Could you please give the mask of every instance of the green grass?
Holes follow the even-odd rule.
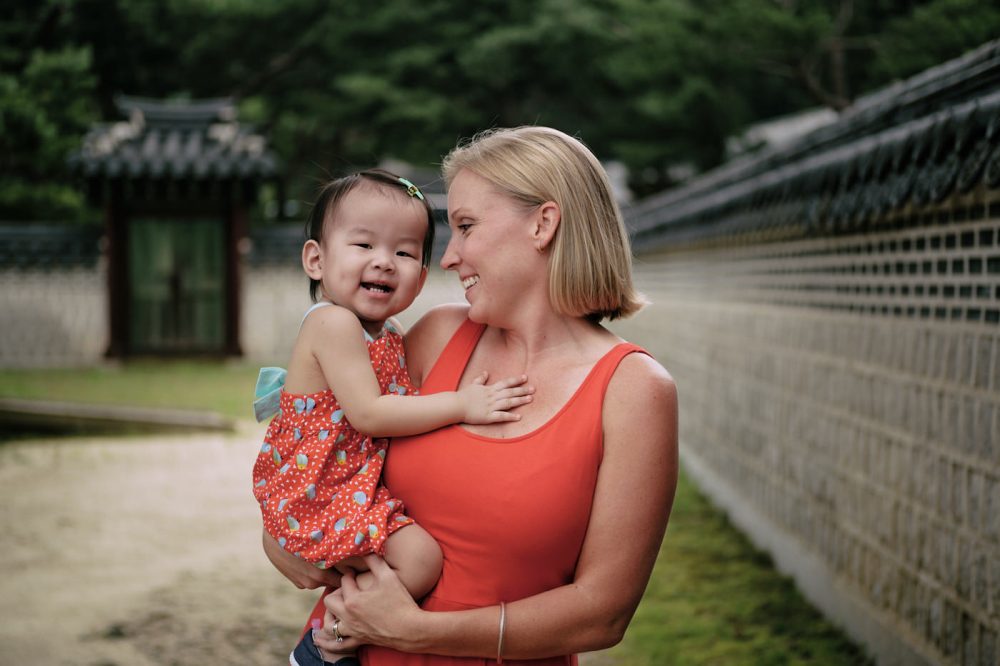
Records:
[[[807,664],[852,665],[870,663],[865,654],[803,599],[791,581],[774,570],[770,557],[757,549],[729,523],[725,515],[713,507],[682,473],[668,530],[644,598],[621,644],[608,653],[617,663],[639,666],[679,666],[738,665],[771,666]]]
[[[197,409],[214,411],[235,419],[252,419],[253,393],[258,367],[247,364],[215,361],[139,361],[118,365],[110,365],[85,369],[21,370],[0,370],[0,397],[106,404],[114,404],[181,409]]]
[[[682,473],[670,525],[645,596],[623,642],[606,655],[612,662],[630,666],[666,666],[840,664],[870,664],[864,655],[802,598],[791,581],[776,572],[768,556],[756,550],[698,491]],[[145,361],[91,369],[0,372],[0,396],[212,410],[237,419],[250,419],[256,365],[201,361],[167,362]]]

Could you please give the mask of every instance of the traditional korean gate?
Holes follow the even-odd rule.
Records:
[[[182,353],[199,352],[214,353],[223,351],[225,342],[225,261],[224,230],[217,220],[192,219],[180,220],[164,220],[141,218],[132,221],[129,231],[129,350],[134,353]]]
[[[237,122],[234,101],[227,99],[167,101],[121,96],[115,100],[125,120],[95,125],[85,138],[83,147],[69,159],[72,169],[86,180],[90,201],[104,210],[108,285],[109,357],[124,358],[134,354],[163,355],[188,353],[239,356],[241,242],[247,237],[249,213],[261,183],[277,176],[277,162],[263,137]]]

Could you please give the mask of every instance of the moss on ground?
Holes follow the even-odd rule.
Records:
[[[806,664],[855,665],[871,663],[864,652],[806,602],[790,579],[777,573],[769,556],[756,548],[681,474],[668,531],[644,597],[622,643],[607,653],[612,662],[638,666],[685,666],[732,665],[777,666]]]

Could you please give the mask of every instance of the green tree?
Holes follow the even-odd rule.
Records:
[[[1000,8],[973,0],[667,0],[483,0],[474,4],[445,0],[328,3],[324,0],[173,0],[164,3],[117,0],[12,0],[0,27],[0,120],[3,124],[0,205],[3,217],[66,215],[80,205],[61,162],[94,118],[116,119],[115,94],[185,98],[230,96],[238,101],[242,120],[257,125],[286,163],[290,197],[312,199],[315,179],[393,156],[429,167],[459,140],[487,127],[545,123],[582,137],[602,158],[623,160],[632,170],[635,190],[642,195],[672,184],[671,167],[684,163],[703,171],[725,159],[725,139],[757,121],[820,105],[841,109],[865,92],[957,55],[1000,33]]]
[[[27,2],[12,11],[14,18],[3,25],[5,47],[0,52],[0,219],[66,221],[77,221],[90,219],[83,196],[75,185],[66,165],[66,155],[75,148],[96,116],[93,104],[94,88],[89,49],[69,46],[51,48],[52,36],[64,18],[61,5],[54,3],[29,7]]]
[[[876,58],[869,77],[865,82],[869,87],[875,87],[887,81],[907,77],[960,55],[972,48],[1000,36],[1000,5],[994,2],[981,2],[977,0],[933,0],[916,7],[910,13],[891,17],[877,37]]]

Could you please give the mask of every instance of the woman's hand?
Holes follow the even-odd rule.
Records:
[[[274,567],[300,589],[315,589],[323,587],[339,587],[341,580],[341,576],[335,569],[320,569],[312,564],[285,551],[271,535],[264,529],[263,534],[263,546],[265,553]]]
[[[395,573],[383,559],[374,555],[366,555],[364,559],[371,574],[371,583],[361,590],[352,574],[342,576],[340,589],[324,598],[328,613],[322,630],[315,632],[315,643],[324,650],[331,652],[342,652],[355,649],[363,644],[390,645],[395,649],[410,652],[419,651],[419,622],[422,611],[414,601]],[[337,631],[345,639],[338,644],[333,627],[334,618],[338,621]]]

